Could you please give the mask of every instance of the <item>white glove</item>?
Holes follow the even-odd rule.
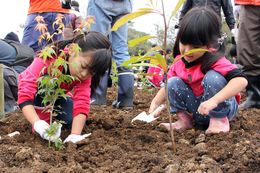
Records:
[[[69,142],[76,143],[86,138],[92,134],[90,133],[82,135],[70,134],[64,141],[64,143]]]
[[[42,120],[39,120],[35,122],[33,126],[33,127],[35,130],[43,139],[53,141],[58,138],[59,138],[61,133],[61,129],[62,125],[60,124],[58,129],[54,136],[49,136],[46,132],[46,131],[50,126],[46,121]],[[54,123],[56,123],[55,121]]]

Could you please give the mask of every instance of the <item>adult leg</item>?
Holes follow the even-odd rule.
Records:
[[[38,30],[35,30],[35,28],[37,24],[37,23],[34,19],[40,14],[35,13],[33,14],[29,14],[27,17],[25,24],[23,33],[22,44],[29,45],[27,46],[31,47],[34,51],[35,52],[40,49],[38,45],[38,39],[41,34]]]
[[[9,67],[5,66],[4,67],[4,92],[5,108],[5,112],[13,112],[18,109],[17,101],[18,85],[18,73],[13,69]]]
[[[48,12],[44,12],[46,13],[36,13],[30,14],[28,15],[26,20],[23,34],[22,43],[23,44],[27,45],[33,49],[34,51],[35,52],[42,49],[44,47],[49,43],[44,39],[43,39],[40,44],[38,40],[43,33],[42,33],[34,28],[37,26],[37,21],[35,21],[35,18],[38,16],[42,16],[44,19],[45,23],[47,26],[47,32],[51,33],[49,34],[51,35],[55,33],[58,26],[55,26],[55,28],[53,28],[53,24],[58,14],[62,14],[62,13]],[[62,39],[62,34],[57,35],[55,34],[50,42],[55,41]],[[63,23],[66,25],[69,23],[69,15],[67,14],[63,14],[64,15]]]
[[[128,51],[127,38],[128,27],[126,24],[122,26],[116,31],[111,33],[112,39],[113,58],[115,59],[117,64],[118,78],[118,93],[117,100],[114,101],[113,104],[114,107],[119,108],[124,107],[131,108],[133,107],[134,89],[134,76],[133,71],[124,67],[121,67],[121,65],[125,60],[129,60],[130,58]]]
[[[241,109],[245,109],[253,107],[260,108],[260,6],[252,6],[248,5],[244,6],[242,4],[239,17],[240,23],[239,21],[239,26],[237,46],[237,55],[238,61],[243,67],[244,73],[247,75],[249,83],[246,89],[247,94],[247,98],[245,102],[244,102],[239,106]]]
[[[108,36],[108,33],[111,27],[112,17],[109,16],[104,10],[104,8],[100,7],[100,5],[106,3],[106,2],[99,3],[94,0],[89,0],[87,12],[88,12],[88,15],[95,16],[96,20],[96,22],[91,26],[91,30],[100,32],[107,36]],[[91,105],[106,105],[107,99],[106,100],[107,90],[108,72],[101,78],[99,85],[94,92],[91,93]]]

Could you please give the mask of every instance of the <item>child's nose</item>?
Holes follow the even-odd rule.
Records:
[[[86,77],[88,73],[87,70],[82,70],[81,73],[82,78],[85,78]]]
[[[189,51],[193,48],[191,46],[187,46],[186,49],[186,51]]]
[[[186,46],[185,51],[186,54],[188,52],[193,49],[192,48],[191,46]]]

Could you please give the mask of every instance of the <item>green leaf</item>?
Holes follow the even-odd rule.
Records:
[[[56,55],[56,53],[52,47],[51,46],[47,46],[39,53],[39,57],[43,58],[45,60],[48,58],[53,58],[53,55]]]
[[[158,53],[155,53],[155,56],[157,60],[159,65],[160,65],[164,72],[167,72],[167,63],[164,57],[162,57],[164,56]]]
[[[193,49],[189,51],[182,55],[181,54],[181,58],[191,54],[193,53],[202,52],[209,52],[209,50],[200,48],[195,48],[197,49]]]
[[[157,62],[153,64],[157,65],[159,64],[158,57],[154,56],[150,56],[146,55],[144,56],[134,56],[130,58],[130,59],[123,62],[122,65],[123,66],[129,66],[133,64],[143,63],[142,62],[142,61],[149,60],[151,64],[151,62]]]
[[[74,43],[72,43],[69,47],[70,55],[73,54],[75,54],[72,56],[77,57],[79,56],[79,51],[80,53],[81,49],[78,44]]]
[[[174,9],[172,13],[172,16],[176,16],[176,15],[179,10],[179,8],[183,5],[184,1],[185,0],[179,0]]]
[[[66,64],[64,59],[60,57],[58,57],[54,62],[54,66],[57,67],[64,66],[64,64]]]
[[[145,36],[131,40],[128,42],[128,46],[131,47],[133,47],[149,39],[153,38],[157,38],[158,37],[154,36],[147,35]]]
[[[59,138],[58,138],[54,140],[55,148],[59,150],[63,149],[64,147],[62,140]]]
[[[164,51],[160,46],[156,46],[151,48],[147,51],[146,55],[149,55],[154,52],[160,51]]]
[[[158,13],[158,11],[153,10],[155,9],[149,8],[144,8],[142,9],[132,13],[127,14],[123,16],[119,19],[116,21],[111,30],[111,31],[115,31],[118,30],[119,26],[120,27],[129,21],[140,16],[151,13]]]
[[[138,67],[142,66],[153,67],[158,67],[158,66],[151,63],[140,63],[136,64],[132,64],[127,66],[130,67]]]

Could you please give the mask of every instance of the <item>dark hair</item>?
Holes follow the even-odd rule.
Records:
[[[61,5],[63,9],[71,9],[71,0],[62,0]]]
[[[91,88],[94,92],[95,88],[99,85],[100,78],[104,75],[107,70],[110,72],[111,67],[112,63],[112,55],[111,44],[108,38],[101,33],[93,31],[89,31],[91,32],[81,34],[72,39],[68,40],[64,40],[53,43],[55,52],[58,54],[67,46],[72,43],[77,43],[81,49],[81,52],[84,52],[91,51],[93,57],[89,69],[94,75],[92,77],[91,84]]]
[[[71,6],[79,7],[79,3],[76,1],[71,1]]]
[[[167,48],[166,50],[166,54],[168,54],[172,53],[172,49],[171,48]]]
[[[196,46],[208,46],[217,50],[214,52],[207,52],[199,59],[202,63],[201,69],[203,73],[206,73],[213,64],[220,58],[224,55],[224,44],[223,42],[219,44],[219,40],[221,37],[221,24],[219,16],[215,12],[208,8],[204,7],[195,7],[190,10],[183,18],[180,24],[180,28],[177,36],[177,40],[184,44],[188,44]]]
[[[71,6],[74,10],[79,12],[79,3],[76,1],[71,1]]]
[[[18,35],[13,32],[9,32],[5,37],[4,39],[15,41],[20,43],[20,41]]]

